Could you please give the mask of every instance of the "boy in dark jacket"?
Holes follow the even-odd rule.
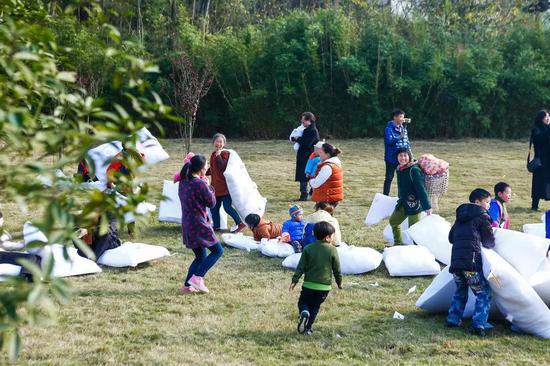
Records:
[[[305,274],[304,281],[298,304],[300,315],[297,329],[299,333],[307,335],[312,335],[312,326],[319,311],[321,305],[326,299],[331,289],[332,275],[334,275],[337,286],[342,289],[342,277],[337,249],[331,244],[335,230],[333,226],[327,222],[322,221],[315,224],[313,229],[317,241],[307,246],[304,250],[294,274],[292,278],[292,282],[289,289],[291,291],[295,288],[302,274]]]
[[[469,199],[470,203],[460,205],[456,211],[456,220],[449,234],[449,240],[453,245],[449,272],[453,274],[457,288],[452,300],[447,319],[447,326],[456,327],[461,325],[462,317],[468,298],[468,288],[470,288],[476,297],[475,309],[472,318],[471,333],[484,337],[492,295],[490,287],[483,275],[481,247],[492,248],[496,245],[491,225],[491,219],[487,211],[490,205],[491,196],[489,192],[483,189],[477,188],[471,192]]]

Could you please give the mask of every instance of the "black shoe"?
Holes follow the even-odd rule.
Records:
[[[470,334],[479,336],[480,337],[485,337],[486,335],[484,328],[471,328],[469,331]]]
[[[302,246],[301,244],[297,242],[293,242],[292,245],[293,248],[295,253],[301,253],[302,251]]]
[[[298,321],[297,331],[301,334],[303,334],[307,331],[306,326],[308,322],[310,317],[310,313],[306,310],[303,310],[300,314],[299,323]]]
[[[306,201],[308,200],[308,196],[307,192],[302,192],[299,199],[297,200],[300,201]]]

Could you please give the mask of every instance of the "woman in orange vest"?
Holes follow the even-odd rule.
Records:
[[[341,153],[341,150],[327,143],[319,143],[314,146],[319,152],[320,160],[315,177],[309,181],[310,185],[313,189],[313,193],[311,199],[316,202],[329,202],[333,207],[337,206],[338,202],[344,199],[343,184],[343,171],[341,161],[337,156]]]

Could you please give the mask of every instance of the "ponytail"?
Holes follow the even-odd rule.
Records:
[[[201,171],[205,167],[206,163],[206,158],[202,155],[195,155],[181,168],[180,174],[181,180],[191,180],[193,177],[193,175]]]
[[[331,157],[333,157],[337,156],[343,152],[338,148],[333,146],[333,145],[326,143],[325,142],[322,146],[323,151]]]

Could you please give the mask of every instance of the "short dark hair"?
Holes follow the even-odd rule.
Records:
[[[248,215],[245,218],[245,223],[252,229],[256,227],[259,223],[261,218],[260,217],[259,215],[253,213]]]
[[[404,115],[405,113],[404,111],[398,108],[397,108],[392,111],[392,118],[400,115]]]
[[[510,185],[504,182],[498,182],[494,187],[495,198],[497,195],[498,197],[498,193],[504,192],[506,189],[510,187]]]
[[[407,153],[407,154],[409,157],[409,161],[412,162],[413,160],[413,156],[411,150],[407,148],[401,147],[396,150],[396,158],[399,154],[403,153]]]
[[[313,122],[317,121],[315,115],[311,112],[303,112],[301,116],[306,120]]]
[[[334,234],[335,230],[333,226],[329,223],[325,221],[321,221],[321,222],[316,223],[313,228],[313,231],[315,236],[317,240],[322,240],[328,236]]]
[[[489,197],[490,199],[491,195],[487,190],[480,188],[476,188],[471,192],[469,196],[469,200],[471,203],[475,203],[475,201],[481,201],[481,200]]]

